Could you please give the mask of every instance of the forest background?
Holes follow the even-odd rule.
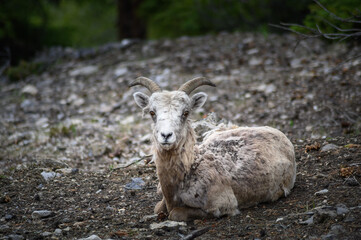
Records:
[[[18,65],[21,60],[30,60],[35,53],[51,46],[68,46],[78,48],[92,47],[129,38],[146,39],[173,38],[181,36],[192,36],[218,33],[223,31],[232,32],[236,31],[251,32],[260,32],[267,36],[271,31],[280,33],[283,31],[269,25],[283,22],[301,24],[311,28],[319,27],[323,32],[331,32],[337,30],[328,23],[334,24],[341,28],[355,29],[359,23],[341,22],[331,16],[315,2],[311,0],[286,1],[278,0],[124,0],[105,0],[101,1],[93,0],[0,0],[0,61],[5,62],[11,55],[11,65]],[[361,0],[320,0],[319,2],[325,6],[331,12],[342,18],[361,17]]]

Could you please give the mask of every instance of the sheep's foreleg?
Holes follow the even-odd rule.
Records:
[[[167,212],[166,201],[164,197],[163,198],[163,199],[157,203],[154,209],[154,213],[157,214],[159,214],[161,212],[167,213],[168,211]]]

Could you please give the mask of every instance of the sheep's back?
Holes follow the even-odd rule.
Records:
[[[274,201],[284,194],[286,195],[293,186],[295,180],[296,168],[293,145],[283,133],[276,129],[269,127],[241,127],[223,131],[215,132],[206,138],[204,143],[199,146],[197,161],[199,161],[198,174],[202,175],[209,180],[209,168],[216,172],[212,174],[224,182],[228,182],[231,186],[238,200],[239,207],[247,207],[255,204],[259,202],[270,201]],[[213,179],[207,182],[217,181]]]

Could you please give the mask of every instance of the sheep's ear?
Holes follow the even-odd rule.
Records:
[[[137,92],[133,94],[134,99],[136,103],[139,107],[143,109],[144,108],[149,104],[149,97],[145,94],[141,92]]]
[[[207,99],[207,94],[202,92],[201,92],[194,94],[191,98],[191,107],[192,109],[196,109],[202,107],[206,101]]]

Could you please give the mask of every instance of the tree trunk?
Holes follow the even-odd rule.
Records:
[[[145,38],[146,36],[145,25],[143,21],[137,16],[137,10],[142,1],[143,0],[117,0],[117,5],[118,15],[117,19],[118,35],[119,40],[126,38]]]

